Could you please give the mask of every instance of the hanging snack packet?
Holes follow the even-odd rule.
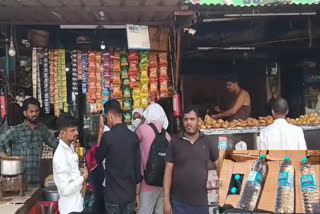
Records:
[[[116,84],[114,85],[113,86],[113,92],[112,96],[117,99],[122,99],[122,94],[121,85],[117,84]]]
[[[168,65],[168,54],[164,52],[163,53],[159,53],[159,64],[162,65]]]
[[[119,60],[120,60],[120,53],[119,52],[115,52],[112,57],[114,58],[112,59]]]
[[[113,63],[113,71],[116,72],[120,72],[121,70],[120,60],[114,60]]]
[[[132,114],[130,110],[129,112],[125,112],[123,113],[123,117],[124,123],[129,124],[131,124],[132,120]]]
[[[148,57],[149,53],[147,52],[139,52],[140,60],[140,64],[149,64],[149,60]]]
[[[160,77],[167,77],[167,75],[168,77],[167,66],[160,66]]]
[[[149,95],[148,94],[144,95],[142,93],[141,100],[141,108],[147,108],[149,104],[148,99],[149,99]]]
[[[141,84],[141,94],[149,94],[148,84],[142,83]]]
[[[126,68],[122,68],[121,73],[121,77],[122,79],[126,79],[130,77],[129,76],[128,69]]]
[[[130,85],[130,79],[123,79],[122,82],[123,87],[127,86],[128,88]]]
[[[157,67],[153,67],[155,68],[150,68],[149,71],[149,76],[150,80],[157,80],[158,78],[158,76]]]
[[[131,92],[129,88],[127,87],[123,87],[122,91],[123,93],[123,98],[131,98]]]
[[[151,94],[157,94],[158,92],[158,81],[156,80],[151,80],[150,83],[150,91],[149,89],[150,93]]]
[[[123,102],[123,109],[124,111],[128,111],[131,110],[132,106],[132,100],[130,99],[124,99]]]
[[[137,52],[133,51],[131,51],[130,53],[129,51],[129,56],[128,57],[129,61],[138,61],[138,57]]]
[[[139,108],[141,108],[141,99],[139,96],[139,99],[134,99],[133,102],[133,107],[134,109]]]
[[[121,84],[121,76],[120,78],[121,74],[117,72],[116,71],[113,75],[113,82],[112,80],[113,84]]]

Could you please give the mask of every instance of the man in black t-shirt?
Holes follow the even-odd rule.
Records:
[[[207,137],[202,134],[199,129],[199,113],[197,109],[193,107],[185,109],[184,116],[184,126],[185,130],[183,134],[172,139],[169,145],[166,158],[167,161],[166,166],[164,182],[164,214],[209,214],[207,192],[206,188],[208,173],[208,164],[209,160],[214,162],[218,160],[219,151],[213,144],[209,142]]]

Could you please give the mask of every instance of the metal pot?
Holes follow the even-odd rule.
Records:
[[[48,186],[43,189],[43,196],[45,201],[58,201],[59,197],[58,191],[56,186]]]
[[[24,161],[23,157],[13,156],[9,156],[11,157],[5,157],[0,159],[1,167],[1,175],[12,176],[22,174],[24,171]]]

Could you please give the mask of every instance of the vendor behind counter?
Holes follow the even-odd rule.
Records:
[[[220,113],[217,113],[210,116],[214,119],[226,119],[229,121],[238,120],[240,119],[245,120],[250,117],[251,113],[251,101],[249,93],[245,90],[240,87],[237,75],[236,74],[232,74],[225,79],[228,92],[232,95],[232,107],[229,109],[225,111],[221,111],[219,107],[218,106],[215,110]]]

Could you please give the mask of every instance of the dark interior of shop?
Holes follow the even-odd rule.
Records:
[[[191,28],[197,30],[193,36],[185,30],[183,34],[182,45],[183,52],[181,73],[183,82],[182,87],[184,99],[184,106],[191,105],[202,105],[202,114],[217,105],[227,108],[230,104],[230,99],[223,77],[229,73],[237,73],[240,81],[240,86],[248,91],[251,97],[252,107],[252,118],[264,115],[270,115],[270,109],[267,104],[266,91],[266,76],[267,66],[271,63],[277,63],[281,73],[281,96],[288,100],[290,108],[289,117],[296,117],[305,113],[305,105],[312,105],[308,98],[310,90],[318,90],[320,86],[318,79],[307,84],[306,77],[316,78],[320,71],[319,57],[320,39],[320,27],[319,16],[278,16],[246,18],[236,18],[231,20],[217,19],[209,19],[209,22],[205,22],[206,14],[210,14],[210,11],[201,11],[196,23]]]

